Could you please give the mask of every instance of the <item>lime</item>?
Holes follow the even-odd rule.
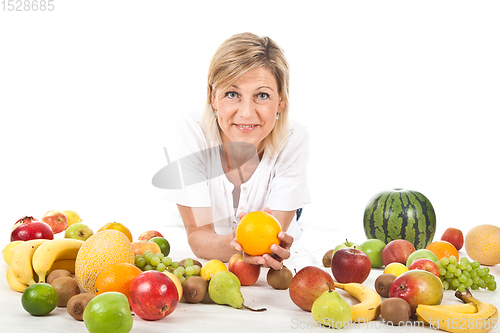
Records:
[[[37,316],[42,316],[47,314],[51,312],[57,306],[58,300],[58,296],[57,292],[54,287],[49,284],[45,283],[37,283],[28,287],[23,293],[21,299],[22,305],[25,310],[32,315]]]
[[[155,237],[149,240],[152,241],[156,243],[160,248],[161,252],[164,256],[168,256],[168,255],[170,252],[170,245],[168,241],[165,238],[161,237]]]

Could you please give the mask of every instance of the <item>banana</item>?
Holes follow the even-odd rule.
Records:
[[[55,262],[59,260],[75,260],[79,250],[84,241],[74,239],[65,238],[61,239],[55,239],[40,246],[35,252],[32,259],[33,265],[33,269],[38,276],[40,282],[45,282],[46,276],[49,271]]]
[[[454,311],[458,313],[469,314],[477,313],[478,311],[477,307],[474,304],[470,303],[462,304],[464,303],[459,303],[455,304],[435,305],[434,306],[434,307],[443,309],[447,309],[451,311]],[[428,322],[424,319],[417,313],[417,320],[424,323],[425,325],[429,325],[429,322]]]
[[[10,266],[10,260],[12,252],[12,249],[16,247],[18,245],[24,242],[25,241],[13,241],[8,244],[7,245],[3,250],[2,252],[4,261]]]
[[[14,275],[18,281],[24,284],[29,285],[36,283],[34,279],[32,263],[32,258],[35,252],[41,245],[50,241],[46,239],[34,239],[22,243],[13,248],[10,259],[10,266]]]
[[[10,266],[7,270],[6,274],[6,278],[9,285],[12,289],[18,292],[25,292],[23,291],[29,287],[29,286],[25,284],[18,281],[12,270]]]
[[[498,310],[493,304],[482,302],[473,297],[469,291],[465,293],[457,292],[455,295],[465,302],[474,304],[478,311],[474,313],[460,313],[456,311],[445,308],[429,305],[418,305],[416,311],[418,315],[431,325],[431,327],[454,333],[462,332],[477,333],[485,333],[490,331],[497,325],[498,315]]]
[[[72,259],[62,259],[64,260],[59,260],[55,261],[47,273],[47,277],[52,271],[59,269],[67,270],[68,271],[73,274],[75,273],[75,264],[76,260]]]
[[[378,318],[380,314],[380,308],[382,301],[380,295],[373,290],[361,284],[357,283],[350,283],[344,284],[335,282],[335,288],[341,289],[345,291],[361,302],[351,306],[352,314],[352,320],[356,322],[367,322]]]

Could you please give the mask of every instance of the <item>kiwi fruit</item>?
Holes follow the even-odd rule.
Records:
[[[183,295],[186,301],[190,303],[198,303],[202,301],[205,297],[207,293],[208,289],[208,285],[207,281],[203,278],[199,276],[193,276],[188,279],[184,282],[183,289]]]
[[[331,262],[333,255],[333,250],[334,252],[333,248],[332,250],[327,251],[323,257],[322,261],[325,268],[326,267],[331,267]]]
[[[392,274],[385,273],[380,275],[379,275],[375,281],[375,289],[380,296],[385,297],[389,297],[389,293],[390,287],[393,282],[396,278],[396,276]]]
[[[86,293],[82,293],[71,297],[67,303],[67,311],[71,316],[77,320],[82,321],[83,321],[83,315],[85,308],[87,305],[95,296],[94,294]]]
[[[72,277],[72,275],[69,271],[62,269],[56,269],[49,273],[46,279],[46,283],[51,284],[53,283],[51,282],[60,277]]]
[[[398,326],[405,323],[409,320],[411,315],[411,311],[409,303],[403,299],[396,297],[392,297],[394,298],[389,298],[383,301],[380,308],[380,313],[385,322],[392,322],[392,324]]]
[[[194,259],[192,259],[193,261],[193,265],[198,265],[201,269],[202,265],[199,261],[198,261]],[[179,261],[179,266],[183,266],[184,268],[184,265],[185,259],[181,259],[183,260]]]
[[[275,289],[281,290],[285,290],[289,288],[290,283],[293,277],[293,273],[285,266],[280,270],[274,270],[273,268],[269,268],[266,278],[269,285]]]
[[[76,280],[71,277],[64,276],[56,279],[52,281],[52,286],[57,292],[58,296],[58,300],[57,307],[66,307],[68,302],[71,297],[80,293],[80,289]]]

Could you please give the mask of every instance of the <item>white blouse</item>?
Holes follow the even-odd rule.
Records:
[[[289,211],[301,208],[310,201],[309,191],[306,174],[306,168],[309,152],[309,136],[305,127],[295,122],[289,123],[289,131],[278,152],[272,156],[265,151],[261,160],[251,177],[245,182],[241,184],[238,204],[233,203],[233,194],[234,186],[228,179],[222,170],[220,149],[211,149],[217,146],[208,137],[201,128],[200,123],[191,118],[185,118],[176,128],[177,133],[166,148],[170,161],[179,161],[179,171],[185,180],[188,173],[189,183],[179,190],[166,190],[168,200],[181,205],[191,207],[211,207],[215,230],[219,234],[226,234],[231,232],[237,225],[239,221],[237,217],[240,212],[248,213],[268,207],[272,210]],[[297,237],[300,233],[295,217],[287,233]]]

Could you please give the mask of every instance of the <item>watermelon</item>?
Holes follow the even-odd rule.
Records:
[[[393,189],[381,192],[372,197],[366,206],[363,219],[365,233],[368,239],[377,239],[381,240],[387,244],[391,241],[397,239],[405,239],[412,243],[417,250],[422,249],[432,242],[436,228],[436,217],[434,209],[430,201],[422,194],[415,191],[404,189]]]

